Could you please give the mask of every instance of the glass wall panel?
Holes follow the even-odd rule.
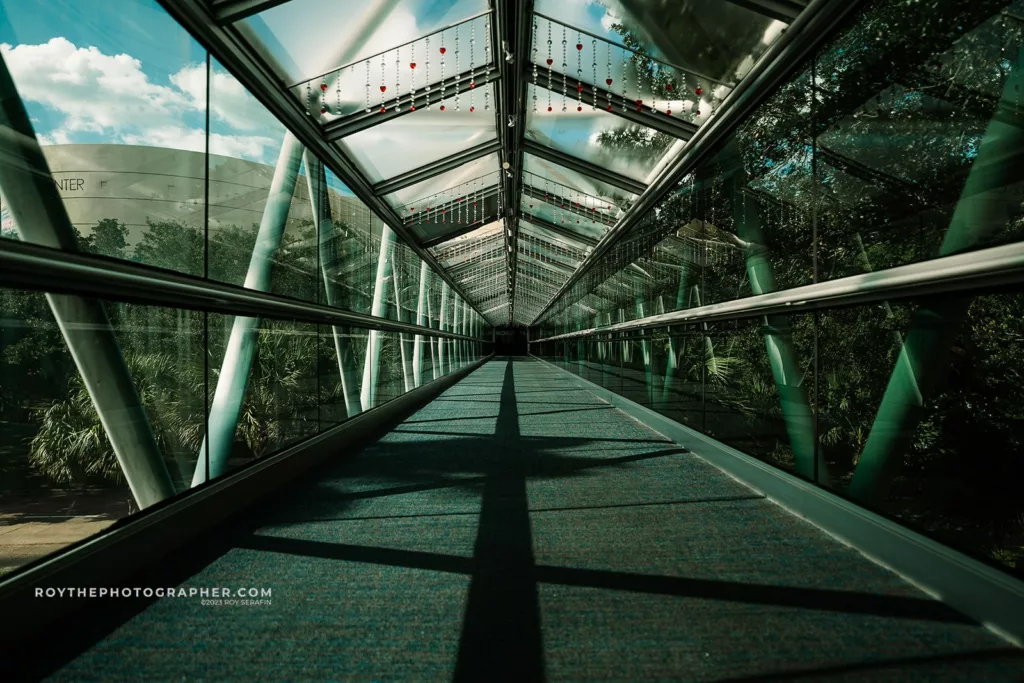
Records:
[[[326,431],[361,413],[360,393],[363,377],[363,363],[367,342],[367,331],[355,328],[320,326],[318,331],[319,343],[317,367],[319,376],[319,431]]]
[[[1024,294],[1013,293],[902,302],[823,312],[820,316],[821,392],[819,444],[829,468],[829,484],[841,493],[869,500],[883,511],[947,543],[998,562],[1020,574],[1024,566],[1024,504],[1016,489],[1024,474],[1021,448],[1024,425],[1021,418],[1024,395],[1019,380],[1024,322]]]
[[[414,112],[384,122],[343,138],[337,145],[355,162],[371,182],[383,181],[492,140],[496,138],[493,112],[484,110],[485,91],[488,102],[495,102],[493,84],[486,84],[460,96],[461,101],[458,110],[451,101],[442,112],[439,105],[428,108],[421,106]]]
[[[535,96],[539,104],[536,110],[527,109],[526,139],[593,164],[599,165],[627,177],[643,182],[676,140],[668,135],[640,125],[631,123],[602,109],[594,110],[589,107],[571,117],[566,116],[562,108],[563,95],[530,83],[528,87],[527,100],[532,102]]]
[[[0,526],[0,575],[98,532],[141,507],[132,488],[147,488],[168,496],[188,488],[205,433],[205,386],[202,314],[190,311],[104,302],[58,295],[52,300],[65,317],[81,368],[77,367],[46,295],[0,288]],[[76,325],[67,318],[72,311],[79,314]],[[129,385],[118,385],[122,376]]]

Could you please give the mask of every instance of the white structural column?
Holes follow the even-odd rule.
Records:
[[[371,315],[381,318],[386,317],[387,297],[387,289],[390,273],[395,237],[395,233],[386,224],[382,226],[382,233],[376,271],[371,310]],[[361,401],[363,412],[375,406],[376,402],[380,357],[384,334],[379,330],[369,330],[368,335],[361,389]]]
[[[135,500],[141,510],[175,494],[174,486],[105,309],[97,300],[71,295],[46,294],[47,300]],[[79,251],[75,233],[27,115],[5,63],[0,56],[0,186],[21,240],[69,251]]]
[[[336,306],[336,284],[328,271],[333,262],[335,231],[324,164],[306,150],[303,156],[312,211],[318,232],[320,266],[323,278],[326,303],[330,306]],[[336,326],[331,326],[332,334],[347,415],[350,419],[361,411],[358,384],[359,379],[347,329]]]
[[[420,270],[416,315],[416,324],[422,327],[428,327],[427,313],[430,271],[426,262],[422,260]],[[417,334],[414,339],[413,360],[413,379],[415,387],[419,387],[422,382],[423,346],[424,338],[423,334]]]
[[[256,317],[236,316],[226,346],[208,420],[208,433],[200,451],[192,482],[193,487],[221,475],[226,471],[258,341],[260,319]],[[280,246],[297,180],[303,148],[293,134],[287,132],[277,163],[244,284],[246,288],[261,291],[269,291],[274,257]]]
[[[447,330],[447,315],[449,292],[449,286],[446,281],[442,281],[439,321],[439,330],[443,332]],[[438,337],[438,363],[440,366],[440,375],[448,374],[445,366],[447,353],[446,352],[447,340],[442,337]]]
[[[401,267],[393,247],[392,266],[392,276],[394,288],[396,312],[397,319],[401,322],[407,322],[407,316],[403,306],[404,296]],[[403,391],[408,392],[413,386],[411,374],[411,351],[407,349],[408,335],[399,332],[399,347],[401,359],[403,380]]]

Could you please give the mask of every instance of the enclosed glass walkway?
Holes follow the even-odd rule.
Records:
[[[0,0],[0,616],[0,680],[861,680],[1024,681],[1024,0]]]

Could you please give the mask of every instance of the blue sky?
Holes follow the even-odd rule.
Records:
[[[142,144],[199,151],[205,147],[206,52],[152,0],[0,0],[0,48],[43,144],[84,143]],[[215,67],[211,89],[211,152],[272,163],[285,130],[224,70]]]

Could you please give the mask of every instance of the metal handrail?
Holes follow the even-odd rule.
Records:
[[[1024,282],[1024,243],[1015,243],[925,261],[764,294],[660,314],[605,326],[574,331],[531,341],[535,343],[685,324],[730,320],[776,314],[797,314],[820,309],[943,294],[982,290]]]
[[[354,327],[434,337],[480,341],[484,339],[349,311],[186,275],[154,267],[97,255],[63,251],[58,249],[9,240],[0,240],[0,286],[55,293],[66,293],[103,299],[243,316],[290,320],[313,324]]]

